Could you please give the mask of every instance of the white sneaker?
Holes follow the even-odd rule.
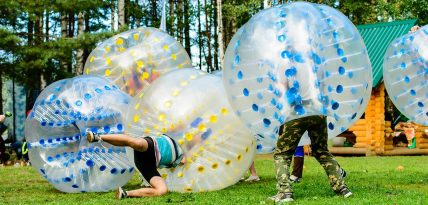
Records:
[[[117,199],[121,200],[123,198],[127,198],[127,194],[125,190],[121,187],[119,187],[116,191],[116,193],[115,194]]]
[[[245,181],[248,182],[256,182],[260,181],[260,178],[257,176],[250,175]]]

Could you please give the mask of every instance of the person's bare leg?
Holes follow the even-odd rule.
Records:
[[[104,141],[110,144],[117,146],[128,146],[134,149],[135,150],[142,152],[144,152],[147,150],[148,146],[148,144],[146,140],[142,138],[137,138],[131,137],[127,135],[123,134],[109,134],[105,135],[100,135],[99,137]]]
[[[166,194],[168,191],[167,186],[164,179],[161,177],[157,176],[150,178],[150,185],[153,187],[149,188],[143,188],[135,190],[131,190],[126,192],[128,197],[149,197],[160,196]]]
[[[254,161],[253,161],[249,169],[250,171],[251,176],[258,176],[256,172],[255,165],[254,166]]]

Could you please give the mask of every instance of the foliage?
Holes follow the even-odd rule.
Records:
[[[337,158],[342,167],[348,172],[347,183],[354,194],[352,198],[344,199],[337,196],[331,191],[325,173],[313,157],[305,157],[305,165],[302,182],[294,186],[295,194],[295,204],[303,204],[307,205],[314,204],[423,204],[428,201],[428,179],[427,175],[428,163],[422,163],[428,161],[428,156],[418,156],[414,157],[357,157]],[[274,172],[272,156],[261,155],[256,161],[256,168],[261,178],[261,182],[255,183],[249,183],[241,182],[223,190],[213,192],[188,194],[171,193],[165,196],[153,198],[135,198],[118,201],[114,198],[114,192],[100,193],[66,194],[56,190],[31,167],[18,168],[10,167],[0,168],[0,199],[3,204],[43,204],[47,203],[60,204],[167,204],[175,203],[190,204],[257,204],[276,193]],[[136,175],[124,188],[128,189],[134,189],[139,187],[140,183]]]

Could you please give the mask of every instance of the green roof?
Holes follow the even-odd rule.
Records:
[[[382,77],[383,73],[382,69],[383,63],[383,58],[386,51],[391,42],[395,39],[405,34],[416,24],[417,20],[413,19],[411,20],[403,20],[391,22],[377,23],[373,24],[361,25],[357,26],[357,30],[358,29],[366,45],[372,66],[373,76],[373,87],[377,87],[382,81]]]

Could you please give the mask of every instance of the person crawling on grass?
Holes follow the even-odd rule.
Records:
[[[86,132],[87,139],[90,143],[95,142],[103,141],[116,146],[126,146],[131,147],[134,151],[134,161],[137,168],[151,187],[142,188],[134,190],[126,191],[121,187],[118,188],[116,192],[116,197],[118,200],[129,197],[147,197],[160,196],[166,194],[168,191],[166,183],[157,170],[157,168],[172,168],[177,166],[185,161],[183,152],[179,145],[171,138],[166,135],[162,135],[158,137],[153,137],[149,136],[138,138],[131,137],[125,134],[99,134],[89,131]]]

